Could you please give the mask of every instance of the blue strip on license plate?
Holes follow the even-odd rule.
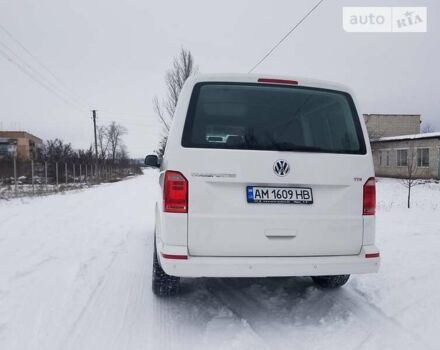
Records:
[[[259,186],[247,186],[246,193],[247,191],[247,203],[270,203],[293,204],[313,204],[313,198],[312,189],[307,187],[281,187]]]

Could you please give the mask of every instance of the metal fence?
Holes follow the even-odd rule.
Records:
[[[125,177],[134,175],[140,173],[140,167],[134,164],[126,164],[122,165],[73,162],[51,162],[21,161],[16,159],[0,160],[0,199],[37,195],[43,195],[58,192],[82,188],[105,182],[115,182],[120,180]]]

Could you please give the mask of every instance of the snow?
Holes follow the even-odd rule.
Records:
[[[433,132],[429,133],[424,133],[405,135],[393,136],[383,137],[376,139],[373,140],[373,142],[389,141],[408,140],[418,139],[431,138],[440,138],[440,132]]]
[[[219,349],[438,349],[438,330],[440,322],[440,262],[438,250],[440,246],[440,184],[429,183],[413,188],[413,209],[406,209],[405,189],[397,180],[379,179],[378,186],[377,242],[381,248],[382,266],[378,274],[353,276],[345,287],[332,291],[318,290],[308,278],[228,279],[184,279],[182,296],[170,300],[153,297],[150,286],[154,219],[154,194],[157,178],[156,171],[147,171],[145,175],[117,183],[46,197],[0,201],[0,349]]]

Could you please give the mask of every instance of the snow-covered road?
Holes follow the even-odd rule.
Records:
[[[182,296],[172,299],[157,299],[152,294],[150,285],[154,220],[152,195],[157,181],[157,173],[148,170],[145,175],[118,183],[101,186],[79,192],[47,197],[0,202],[0,350],[55,349],[319,349],[440,349],[439,333],[440,326],[440,185],[430,184],[416,188],[413,197],[414,209],[406,210],[404,188],[394,180],[381,180],[378,184],[378,209],[377,225],[378,243],[382,250],[382,267],[379,274],[353,277],[345,287],[335,291],[323,291],[315,288],[309,278],[233,279],[184,279]]]

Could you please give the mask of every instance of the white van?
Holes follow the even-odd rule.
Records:
[[[179,277],[232,277],[311,276],[320,287],[338,287],[346,283],[350,274],[377,272],[380,262],[379,251],[375,244],[375,183],[372,156],[365,124],[358,114],[351,94],[346,87],[319,81],[249,75],[197,75],[186,82],[181,92],[163,158],[150,154],[145,161],[147,166],[160,168],[161,197],[156,206],[155,249],[153,267],[153,291],[158,295],[170,295],[179,292]]]

